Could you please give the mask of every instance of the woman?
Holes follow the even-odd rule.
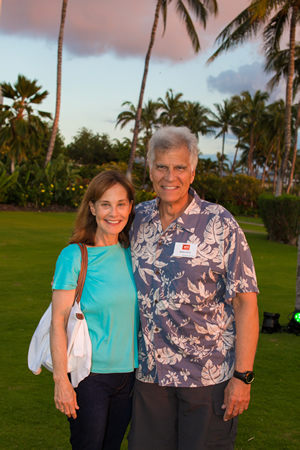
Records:
[[[97,175],[91,182],[82,201],[76,220],[73,234],[69,246],[62,251],[57,261],[53,287],[51,337],[51,349],[53,364],[53,376],[55,384],[55,406],[69,417],[72,448],[88,450],[97,449],[118,450],[131,417],[131,393],[134,381],[134,369],[137,365],[137,335],[139,319],[136,290],[132,272],[128,233],[133,217],[134,189],[122,172],[108,171]],[[86,318],[92,345],[92,363],[90,375],[78,384],[74,390],[67,375],[66,335],[66,325],[73,301],[81,264],[81,252],[77,243],[86,243],[88,252],[88,269],[81,300],[81,308]]]

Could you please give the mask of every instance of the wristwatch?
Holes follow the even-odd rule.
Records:
[[[235,370],[233,374],[233,377],[237,378],[241,380],[245,383],[247,384],[251,384],[254,381],[255,375],[253,371],[248,371],[243,373]]]

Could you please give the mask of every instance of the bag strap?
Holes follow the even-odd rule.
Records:
[[[77,287],[75,293],[75,297],[74,304],[76,300],[78,304],[80,301],[84,285],[87,271],[88,261],[88,256],[87,249],[85,244],[77,244],[80,248],[81,252],[81,268],[80,273],[78,279]]]

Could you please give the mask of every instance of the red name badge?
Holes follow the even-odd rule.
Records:
[[[184,250],[190,250],[190,245],[184,244],[182,246],[183,251]]]

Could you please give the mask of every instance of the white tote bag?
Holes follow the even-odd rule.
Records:
[[[74,303],[69,316],[67,327],[67,345],[68,373],[70,373],[72,386],[77,387],[80,382],[89,375],[91,366],[92,348],[88,329],[86,321],[80,307],[80,300],[84,284],[87,268],[87,250],[85,244],[80,244],[80,248],[82,254],[81,269],[76,290]],[[42,317],[31,340],[28,355],[28,367],[34,374],[38,375],[41,371],[41,367],[43,366],[52,372],[53,368],[50,346],[50,329],[52,314],[52,302]]]

